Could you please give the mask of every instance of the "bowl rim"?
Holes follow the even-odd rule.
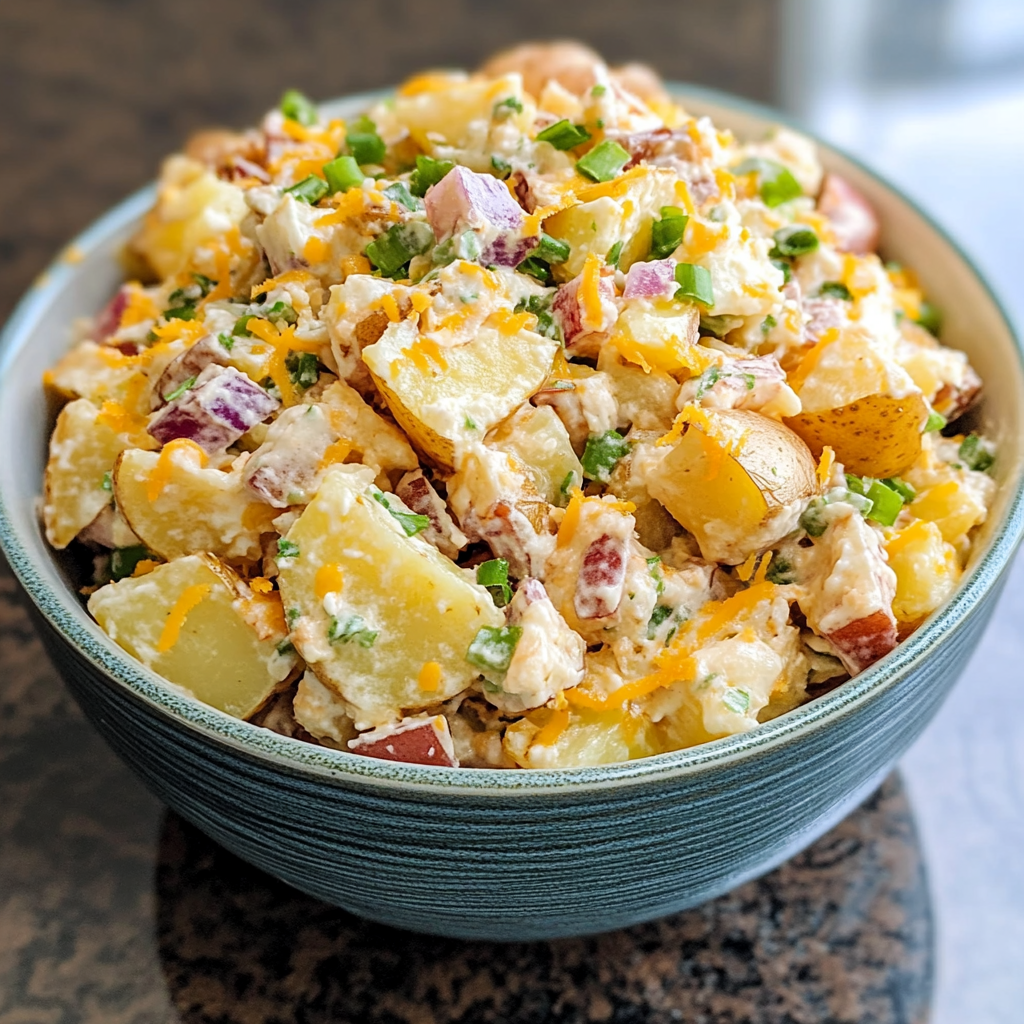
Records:
[[[759,755],[851,713],[881,696],[930,654],[932,647],[967,621],[1007,568],[1024,534],[1024,474],[1020,474],[1013,494],[984,554],[963,577],[952,597],[913,634],[877,664],[836,689],[753,730],[682,750],[612,764],[571,768],[531,769],[445,768],[374,759],[286,737],[218,711],[172,685],[127,654],[102,632],[70,588],[52,585],[38,569],[9,512],[5,495],[0,491],[0,545],[22,587],[51,626],[109,682],[207,740],[295,775],[311,774],[339,784],[402,789],[425,795],[460,792],[480,798],[557,795],[663,781],[729,765]],[[75,265],[152,206],[157,188],[152,182],[115,205],[67,244],[24,294],[0,334],[0,396],[10,386],[8,366],[35,328],[37,317],[73,278]],[[791,126],[848,162],[891,193],[941,239],[974,277],[1014,344],[1019,378],[1024,380],[1024,348],[1007,311],[972,259],[926,211],[883,176],[774,108],[704,86],[669,81],[667,87],[674,96],[731,109],[773,123]],[[393,93],[393,88],[347,95],[321,104],[324,108],[368,104]]]

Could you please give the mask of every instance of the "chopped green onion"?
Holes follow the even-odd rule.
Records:
[[[315,205],[330,192],[330,188],[325,180],[315,175],[310,175],[301,181],[285,189],[284,192],[292,195],[297,199],[310,205]]]
[[[553,295],[547,294],[545,295],[533,295],[520,300],[515,307],[514,312],[530,312],[537,317],[536,333],[555,340],[561,340],[561,332],[550,311]]]
[[[512,599],[512,591],[508,581],[508,573],[509,563],[504,559],[499,558],[484,562],[477,567],[476,577],[478,584],[485,587],[490,592],[496,606],[500,608],[509,604]]]
[[[630,159],[630,154],[618,143],[613,140],[605,139],[577,161],[576,168],[579,173],[596,182],[606,182],[615,178]]]
[[[792,277],[792,268],[789,262],[784,259],[771,259],[772,265],[782,272],[784,284],[788,284]]]
[[[298,545],[294,542],[285,538],[279,538],[277,545],[277,558],[294,558],[299,556],[300,550]]]
[[[684,263],[678,263],[675,269],[675,278],[678,288],[675,295],[676,299],[691,298],[709,307],[714,305],[712,281],[710,272],[705,268],[694,264]]]
[[[522,113],[524,108],[520,100],[513,96],[510,96],[494,104],[492,115],[494,119],[503,120],[511,117],[513,113]]]
[[[406,512],[399,509],[392,508],[388,499],[379,489],[373,489],[371,493],[374,499],[383,506],[398,523],[408,537],[414,536],[430,526],[430,518],[425,515]]]
[[[899,494],[903,499],[905,503],[912,502],[916,496],[916,491],[912,486],[899,477],[893,477],[884,479],[883,483]]]
[[[492,154],[490,161],[493,170],[497,172],[498,176],[503,180],[508,177],[511,172],[512,168],[510,163],[496,154]]]
[[[664,592],[665,586],[664,578],[661,569],[661,560],[660,556],[654,555],[646,559],[649,574],[654,582],[656,593],[659,597]]]
[[[748,692],[743,690],[730,688],[725,693],[722,698],[722,703],[731,711],[740,715],[745,714],[749,711],[750,705],[750,697]]]
[[[455,166],[452,161],[440,160],[421,155],[416,157],[416,167],[410,177],[410,189],[413,195],[423,197],[428,189],[442,180]]]
[[[146,559],[153,559],[154,557],[143,544],[120,548],[116,548],[111,552],[110,569],[111,577],[115,582],[132,575],[137,567],[138,563]]]
[[[375,123],[364,115],[358,119],[347,134],[346,141],[349,151],[359,165],[378,164],[383,162],[386,152],[386,145],[377,132]]]
[[[360,187],[365,177],[354,157],[347,155],[341,155],[323,165],[322,171],[329,187],[331,193],[345,192],[353,188]]]
[[[295,647],[291,640],[286,638],[277,644],[275,650],[278,655],[284,657],[289,655],[295,652]]]
[[[769,314],[763,320],[760,326],[762,335],[766,336],[772,330],[777,326],[777,320],[773,315]]]
[[[383,189],[383,194],[407,209],[415,211],[421,209],[423,204],[415,197],[410,192],[407,185],[403,182],[397,182]]]
[[[924,427],[924,433],[939,431],[943,429],[947,424],[946,418],[938,412],[931,410]]]
[[[280,103],[280,111],[287,118],[307,127],[314,125],[318,120],[318,111],[316,105],[300,91],[295,89],[288,89],[282,96]]]
[[[759,188],[761,199],[768,207],[776,207],[803,194],[801,187],[791,172],[778,162],[763,158],[749,158],[731,169],[733,174],[739,175],[757,173],[759,180]]]
[[[290,302],[286,302],[282,300],[278,300],[270,306],[261,310],[261,317],[270,321],[283,321],[291,325],[297,323],[298,316]]]
[[[606,264],[613,267],[617,267],[624,243],[622,240],[618,240],[611,248],[608,252],[606,259]]]
[[[792,258],[808,254],[817,250],[819,246],[819,239],[814,231],[802,225],[790,225],[774,232],[775,245],[768,255],[773,258]]]
[[[577,473],[573,470],[569,470],[560,487],[560,493],[564,498],[568,498],[571,490],[582,482],[577,479]]]
[[[163,396],[165,402],[170,402],[180,397],[193,387],[196,381],[196,376],[191,376],[171,391]]]
[[[293,606],[287,609],[285,617],[289,628],[293,628],[295,624],[301,616],[301,608]]]
[[[347,644],[354,641],[360,646],[367,649],[372,647],[379,635],[379,631],[368,630],[365,620],[355,613],[340,620],[336,617],[331,617],[328,627],[327,636],[329,642]]]
[[[720,369],[716,366],[712,366],[702,372],[699,378],[695,398],[699,402],[707,392],[721,379],[723,375]]]
[[[958,452],[959,458],[970,470],[985,472],[993,465],[994,457],[983,445],[981,439],[977,434],[971,433],[964,440],[959,447]]]
[[[421,221],[411,221],[394,225],[366,247],[365,254],[373,265],[378,268],[383,276],[392,277],[414,256],[425,252],[434,243],[434,236],[430,226]]]
[[[206,297],[210,292],[218,283],[207,276],[197,272],[193,272],[192,277],[198,285],[200,289],[201,297]]]
[[[233,337],[251,337],[252,335],[247,326],[249,321],[257,317],[252,314],[248,314],[242,316],[237,319],[231,332]]]
[[[316,383],[319,378],[319,363],[315,354],[306,352],[290,352],[286,358],[285,365],[293,384],[304,391]]]
[[[652,223],[652,239],[650,259],[655,260],[664,259],[671,255],[682,242],[685,229],[689,218],[680,208],[669,206],[665,206],[660,209],[661,218]]]
[[[547,142],[555,148],[562,151],[571,149],[589,140],[591,136],[584,126],[574,124],[567,119],[563,119],[551,125],[538,133],[536,137],[537,141]]]
[[[468,662],[485,671],[503,673],[507,671],[523,631],[521,626],[494,627],[482,626],[470,644],[465,657]]]
[[[100,486],[103,491],[112,492],[112,475],[110,471],[104,473]]]
[[[616,431],[612,429],[600,435],[594,435],[588,438],[581,461],[584,475],[589,479],[607,483],[616,464],[631,451],[631,445]]]
[[[813,500],[800,516],[799,525],[810,537],[819,537],[824,533],[827,525],[823,515],[825,504],[822,500]]]
[[[853,297],[848,287],[841,282],[835,281],[827,281],[822,284],[818,291],[818,296],[835,298],[847,301],[852,301]]]
[[[884,526],[893,526],[904,504],[904,499],[901,494],[881,481],[873,479],[866,495],[873,505],[865,514],[867,519],[873,520]]]
[[[942,324],[942,315],[938,308],[925,299],[920,305],[918,315],[914,321],[935,336],[939,334]]]
[[[592,87],[591,92],[592,97],[598,98],[604,95],[607,90],[606,86],[602,84],[599,84]]]
[[[701,313],[699,320],[699,330],[704,334],[710,334],[719,339],[724,338],[729,332],[742,324],[742,319],[731,315],[723,315],[719,316]]]
[[[164,319],[168,321],[175,319],[186,321],[194,320],[196,315],[196,306],[190,302],[182,305],[167,309],[162,314]]]
[[[795,582],[796,576],[791,562],[787,559],[777,555],[773,555],[765,578],[770,582],[783,586]]]
[[[235,343],[233,338],[229,335],[222,333],[218,334],[218,340],[222,347],[229,352],[233,349]]]
[[[530,254],[550,264],[557,264],[565,262],[570,257],[571,249],[569,243],[553,238],[542,232],[537,246]]]
[[[670,617],[673,611],[672,607],[664,605],[656,605],[649,620],[647,630],[647,639],[651,640],[655,639],[658,628],[664,621]]]
[[[534,278],[544,285],[549,287],[553,282],[553,276],[551,272],[549,264],[535,256],[529,256],[520,263],[515,269],[519,272],[525,274]]]

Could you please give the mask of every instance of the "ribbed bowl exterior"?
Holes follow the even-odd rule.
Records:
[[[987,385],[982,424],[1000,443],[995,472],[1001,488],[960,586],[950,600],[882,662],[832,692],[751,732],[685,750],[622,764],[542,771],[463,770],[396,764],[291,740],[224,715],[163,681],[113,644],[88,616],[73,589],[74,581],[41,537],[36,509],[51,422],[39,394],[40,375],[66,349],[68,324],[101,308],[122,278],[117,254],[154,198],[151,188],[128,199],[85,232],[30,290],[0,336],[0,436],[13,440],[0,460],[0,544],[29,597],[48,650],[80,705],[112,747],[166,803],[235,853],[298,888],[374,920],[424,932],[471,938],[526,940],[613,929],[697,904],[772,868],[825,832],[876,786],[933,716],[981,636],[1024,528],[1024,366],[1007,318],[966,257],[907,199],[841,153],[823,146],[827,164],[850,178],[881,212],[885,253],[914,267],[927,290],[947,305],[943,339],[966,350]],[[686,107],[751,138],[776,119],[772,112],[696,88],[678,87]],[[348,117],[376,97],[353,96],[333,104],[331,114]]]
[[[52,657],[82,708],[112,747],[169,806],[236,854],[301,890],[370,919],[413,930],[463,938],[529,940],[610,930],[696,905],[766,871],[827,830],[880,781],[932,717],[977,644],[1001,586],[995,586],[949,641],[870,701],[791,743],[695,772],[633,784],[540,795],[403,790],[308,774],[237,750],[183,724],[105,677],[55,630],[42,623]]]

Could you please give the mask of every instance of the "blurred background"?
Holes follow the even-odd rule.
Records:
[[[347,0],[2,0],[0,14],[0,319],[65,241],[110,205],[154,176],[159,160],[200,126],[250,124],[291,85],[319,99],[389,84],[426,65],[474,65],[495,49],[526,38],[580,37],[613,61],[646,60],[668,78],[703,83],[777,106],[823,137],[847,148],[897,183],[956,237],[984,270],[1019,324],[1024,318],[1021,183],[1024,179],[1024,1],[1011,0],[628,0],[494,2],[490,0]],[[1019,705],[1021,670],[1012,646],[1024,620],[1024,566],[1019,559],[997,619],[953,698],[902,766],[922,833],[938,925],[936,1024],[1020,1022],[1024,1002],[1024,725],[1007,710]]]

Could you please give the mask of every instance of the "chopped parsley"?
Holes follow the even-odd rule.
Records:
[[[610,429],[603,434],[590,436],[587,440],[581,463],[585,477],[603,483],[607,483],[616,464],[631,451],[631,445],[616,430]]]
[[[426,529],[430,526],[430,518],[425,515],[412,513],[393,508],[387,496],[375,488],[371,492],[374,499],[383,506],[398,523],[406,535],[412,537]]]
[[[300,552],[299,546],[294,542],[286,538],[279,538],[277,545],[277,558],[295,558],[299,556]]]
[[[364,648],[372,648],[379,635],[379,631],[370,630],[362,617],[356,614],[352,614],[340,619],[332,616],[328,624],[327,637],[328,641],[333,644],[339,643],[346,644],[354,642]]]

